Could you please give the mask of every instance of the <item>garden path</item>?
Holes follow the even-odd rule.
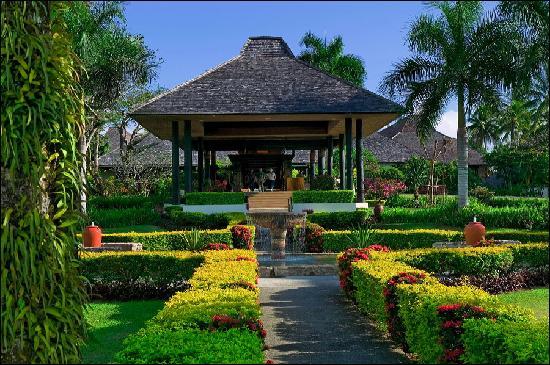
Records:
[[[264,326],[267,331],[266,343],[269,347],[265,357],[277,363],[296,363],[313,364],[327,363],[340,364],[349,363],[372,364],[402,363],[408,361],[403,353],[392,346],[391,342],[383,338],[380,332],[376,330],[346,297],[341,290],[336,276],[298,276],[282,278],[260,278],[259,284]]]

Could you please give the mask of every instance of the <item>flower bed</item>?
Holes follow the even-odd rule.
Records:
[[[425,248],[432,247],[433,243],[437,242],[460,241],[464,239],[462,231],[454,230],[428,229],[396,230],[376,229],[375,234],[378,242],[394,250],[399,249]],[[489,230],[485,236],[489,239],[500,239],[517,240],[524,243],[548,241],[549,237],[548,231],[505,230],[491,231]],[[352,236],[350,231],[327,231],[323,233],[323,252],[340,252],[354,246],[348,237]]]
[[[393,252],[378,252],[370,251],[367,258],[352,263],[351,281],[356,290],[352,293],[360,309],[374,319],[379,327],[392,330],[393,337],[399,342],[405,344],[405,349],[416,354],[421,362],[430,363],[460,362],[497,363],[522,362],[548,362],[548,324],[537,323],[531,311],[501,303],[498,298],[480,289],[469,286],[446,286],[440,283],[435,276],[414,266],[418,264],[432,270],[446,270],[441,261],[441,252],[446,251],[457,262],[452,269],[458,275],[480,268],[488,272],[498,271],[503,272],[520,264],[548,262],[548,243],[492,248],[442,249],[429,249]],[[533,260],[534,252],[543,253],[546,258],[539,261]],[[484,349],[480,350],[475,339],[484,338]],[[512,334],[513,343],[506,337],[509,329]],[[519,336],[519,328],[526,332]],[[430,258],[435,264],[427,264]],[[445,265],[453,260],[445,259]],[[478,327],[473,323],[484,323]]]
[[[115,356],[115,360],[122,363],[264,363],[263,343],[266,333],[260,320],[259,293],[255,285],[258,277],[258,264],[253,250],[237,250],[203,251],[204,262],[195,272],[190,281],[192,287],[189,291],[177,293],[168,301],[163,309],[139,332],[128,337],[125,341],[125,348]]]

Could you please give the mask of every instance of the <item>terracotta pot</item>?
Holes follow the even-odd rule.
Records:
[[[380,221],[381,219],[381,214],[382,214],[384,210],[384,206],[381,201],[379,201],[375,204],[374,209],[374,215],[377,221]]]
[[[479,222],[471,222],[464,228],[464,233],[466,244],[471,245],[478,245],[481,241],[485,240],[486,229],[484,225]]]
[[[84,247],[101,247],[101,241],[102,233],[100,227],[95,225],[94,226],[92,222],[92,225],[86,227],[82,235],[83,239],[83,243]]]

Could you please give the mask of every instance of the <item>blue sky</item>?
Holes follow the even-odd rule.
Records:
[[[238,54],[247,37],[261,35],[282,36],[296,56],[300,51],[299,41],[305,32],[310,31],[329,40],[336,35],[342,35],[345,45],[345,52],[360,56],[365,62],[367,73],[365,88],[378,93],[378,86],[385,73],[391,69],[393,63],[410,54],[404,40],[412,20],[429,9],[423,2],[386,2],[382,1],[370,2],[293,2],[289,1],[271,2],[175,2],[148,1],[138,2],[130,1],[125,4],[129,32],[142,34],[148,44],[163,60],[156,83],[169,88],[190,79]],[[448,135],[456,136],[456,105],[451,102],[437,129]],[[486,3],[486,7],[493,8],[495,3]]]

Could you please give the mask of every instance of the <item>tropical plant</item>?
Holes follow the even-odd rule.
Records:
[[[373,244],[377,238],[375,231],[367,221],[364,225],[358,225],[356,228],[352,229],[350,233],[346,238],[350,241],[351,245],[350,247],[357,248],[365,248]]]
[[[408,187],[411,188],[414,193],[415,201],[418,201],[419,194],[419,190],[420,186],[426,183],[428,178],[429,170],[429,165],[428,161],[424,158],[412,155],[405,163],[402,168],[405,175],[405,182]]]
[[[111,109],[126,90],[130,89],[135,85],[143,85],[149,83],[156,75],[156,69],[159,64],[154,52],[146,46],[142,36],[130,34],[126,29],[124,13],[122,2],[118,1],[109,2],[97,1],[90,2],[72,2],[64,16],[68,31],[71,36],[73,50],[77,54],[86,70],[80,79],[85,95],[85,105],[87,112],[84,131],[79,140],[79,151],[87,157],[91,141],[95,138],[104,125],[108,122],[107,111]],[[86,182],[86,172],[90,166],[85,159],[82,165],[81,178],[84,185]],[[86,194],[82,191],[82,208],[85,212]]]
[[[450,99],[456,96],[458,101],[458,120],[457,141],[458,163],[458,203],[460,207],[468,204],[468,173],[466,122],[466,116],[485,101],[493,101],[500,98],[500,92],[503,86],[510,86],[515,80],[515,67],[521,51],[521,41],[520,36],[511,22],[495,16],[483,18],[483,8],[480,2],[451,2],[445,1],[429,3],[431,7],[438,12],[440,16],[422,15],[413,23],[408,35],[407,42],[414,55],[397,63],[392,71],[385,76],[381,88],[393,97],[398,93],[404,97],[406,110],[417,123],[417,129],[420,137],[424,138],[433,130]]]
[[[78,83],[80,67],[68,41],[64,22],[61,16],[68,8],[65,2],[2,2],[0,15],[2,32],[1,67],[1,184],[2,188],[1,211],[1,298],[2,314],[1,363],[79,363],[81,357],[80,348],[85,332],[83,308],[85,301],[85,294],[75,257],[76,225],[78,221],[78,199],[82,187],[79,177],[80,157],[75,147],[83,124],[83,95]]]
[[[201,231],[195,228],[192,228],[192,229],[188,231],[188,234],[183,236],[183,237],[185,244],[185,249],[191,251],[197,251],[202,250],[205,246],[206,244],[201,233]]]
[[[498,112],[492,104],[484,104],[475,110],[469,120],[469,125],[467,130],[468,134],[468,139],[473,147],[486,151],[491,144],[497,144],[500,140],[500,131],[497,124],[495,121],[495,116]]]
[[[356,55],[350,54],[344,54],[344,44],[341,36],[336,36],[327,44],[326,39],[324,40],[308,31],[301,40],[300,45],[306,47],[297,58],[308,63],[318,68],[323,71],[341,78],[357,86],[361,87],[366,77],[366,70],[362,59]]]

